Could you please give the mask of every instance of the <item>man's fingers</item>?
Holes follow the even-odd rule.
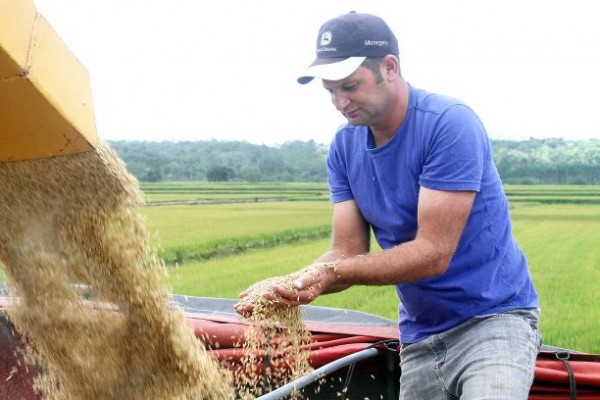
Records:
[[[252,314],[253,308],[249,305],[243,305],[240,303],[236,303],[233,308],[236,312],[244,317],[246,317]]]
[[[285,305],[295,306],[301,304],[307,304],[313,301],[319,294],[318,289],[318,285],[312,285],[307,287],[302,290],[292,290],[279,286],[273,288],[278,302]]]

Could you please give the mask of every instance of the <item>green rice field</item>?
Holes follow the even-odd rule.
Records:
[[[326,185],[312,183],[266,184],[152,183],[142,185],[147,204],[142,209],[153,244],[168,267],[171,288],[174,293],[204,297],[237,298],[238,293],[257,281],[273,276],[287,274],[311,263],[329,248],[331,206]],[[600,186],[509,186],[505,187],[510,203],[515,235],[529,260],[531,272],[541,299],[541,328],[545,343],[590,353],[600,353],[600,231]],[[376,287],[356,286],[346,291],[318,298],[313,304],[317,305],[358,310],[396,320],[398,301],[393,287]]]
[[[171,287],[175,293],[207,297],[237,298],[238,293],[256,281],[272,276],[285,274],[309,264],[329,247],[331,206],[327,199],[327,187],[322,184],[227,184],[187,183],[183,184],[155,184],[143,187],[149,205],[143,209],[149,228],[169,267]],[[600,191],[597,186],[507,186],[515,235],[526,254],[542,303],[541,328],[545,343],[587,352],[600,353]],[[397,298],[393,287],[362,287],[358,286],[344,292],[317,298],[315,305],[353,309],[395,319],[397,315]]]

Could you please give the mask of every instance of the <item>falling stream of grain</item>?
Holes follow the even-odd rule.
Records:
[[[80,154],[29,161],[0,163],[0,255],[8,280],[18,296],[10,309],[10,316],[19,331],[29,338],[48,367],[48,372],[38,384],[48,399],[185,399],[190,398],[231,399],[232,384],[229,376],[208,353],[186,324],[182,311],[167,306],[168,292],[165,269],[150,247],[144,221],[138,212],[142,197],[137,183],[113,151],[101,142],[96,150]],[[93,292],[94,302],[87,301],[81,294],[82,287]]]

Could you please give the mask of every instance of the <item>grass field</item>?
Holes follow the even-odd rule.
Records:
[[[542,310],[541,326],[545,341],[552,344],[595,352],[600,352],[600,255],[600,205],[547,204],[516,207],[512,210],[515,234],[528,258],[533,277],[541,298]]]
[[[175,201],[185,202],[194,201],[219,201],[235,199],[240,200],[255,200],[277,198],[287,200],[327,200],[328,192],[326,185],[315,183],[264,183],[258,184],[236,183],[208,183],[175,182],[171,183],[141,183],[147,203],[159,203]]]
[[[598,290],[600,281],[600,188],[585,186],[508,186],[507,191],[511,205],[515,235],[528,257],[533,277],[540,295],[542,306],[541,329],[546,343],[589,352],[600,353],[600,295]],[[239,238],[243,241],[257,235],[271,234],[275,236],[290,229],[307,230],[322,228],[330,223],[331,205],[326,201],[314,201],[305,201],[208,205],[204,206],[177,206],[149,207],[144,210],[148,217],[148,225],[160,234],[163,246],[201,246],[221,240]],[[255,248],[249,246],[226,257],[217,257],[200,262],[192,260],[169,269],[173,292],[197,296],[235,298],[239,292],[255,282],[270,276],[286,274],[310,263],[328,248],[329,239],[321,235],[313,240],[290,241],[283,244]],[[320,298],[313,304],[354,309],[395,319],[397,315],[397,300],[393,287],[354,287],[348,291]],[[313,193],[327,189],[308,185]],[[208,185],[203,188],[206,198],[211,197]],[[174,192],[167,195],[172,200],[178,200],[178,195]],[[285,192],[279,184],[272,188],[280,193]],[[253,197],[246,185],[244,195]],[[300,193],[296,193],[297,199],[307,198]]]

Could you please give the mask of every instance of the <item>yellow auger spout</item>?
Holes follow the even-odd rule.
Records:
[[[0,162],[35,159],[91,151],[97,143],[97,139],[89,75],[87,71],[66,46],[49,24],[37,11],[32,0],[0,0]]]

